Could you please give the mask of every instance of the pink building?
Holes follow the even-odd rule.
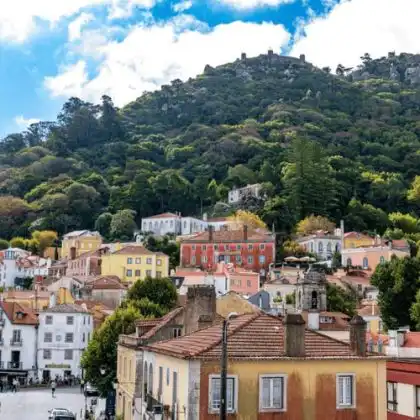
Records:
[[[354,248],[342,249],[342,266],[360,267],[366,270],[374,271],[379,264],[390,261],[393,255],[399,258],[410,257],[410,249],[406,241],[406,246],[403,246],[402,241],[393,241],[386,244],[367,247]]]
[[[101,258],[103,251],[102,249],[97,249],[99,250],[85,252],[78,257],[67,261],[66,277],[80,276],[85,277],[99,275],[101,274]]]

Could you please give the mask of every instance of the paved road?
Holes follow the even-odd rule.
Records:
[[[81,419],[80,414],[80,410],[84,408],[85,404],[85,397],[80,393],[78,388],[68,389],[62,389],[58,388],[56,392],[56,397],[52,398],[50,389],[36,390],[22,390],[15,394],[9,392],[5,393],[0,393],[0,401],[1,405],[0,412],[0,420],[48,420],[48,410],[52,408],[66,408],[77,414],[77,420]],[[98,400],[98,406],[96,410],[97,415],[102,410],[104,410],[105,404],[104,400]],[[89,407],[91,398],[88,398],[88,405]]]

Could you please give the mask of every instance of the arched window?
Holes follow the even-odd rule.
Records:
[[[385,258],[386,257],[382,256],[380,258],[380,263],[383,264],[385,263]]]
[[[318,296],[316,291],[312,291],[311,298],[311,309],[318,309]]]
[[[366,257],[364,257],[363,260],[363,269],[367,269],[369,266],[368,262],[368,258]]]
[[[352,259],[351,258],[347,258],[346,266],[347,265],[349,267],[353,266],[352,265]]]
[[[332,251],[332,247],[330,242],[328,242],[327,247],[327,252],[331,252]]]
[[[148,386],[148,390],[149,394],[152,394],[153,392],[153,366],[151,362],[149,365],[149,373]]]
[[[318,247],[318,252],[321,253],[323,252],[323,243],[321,242],[319,242]]]
[[[310,244],[310,252],[313,252],[314,250],[314,245],[312,241]]]

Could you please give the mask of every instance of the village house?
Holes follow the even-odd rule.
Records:
[[[331,260],[335,252],[341,252],[341,244],[342,240],[341,235],[341,230],[337,228],[333,234],[323,231],[319,231],[313,234],[306,236],[297,238],[296,242],[305,249],[306,252],[314,254],[321,260]]]
[[[258,232],[245,226],[240,230],[227,230],[215,231],[211,228],[207,231],[181,241],[180,258],[181,267],[195,267],[210,271],[216,270],[218,263],[223,262],[227,264],[230,263],[248,270],[260,273],[261,277],[265,277],[270,265],[275,259],[275,238],[273,234]]]
[[[124,247],[114,252],[105,252],[102,257],[101,272],[101,276],[118,276],[123,282],[132,283],[139,279],[144,279],[147,277],[159,278],[168,277],[169,273],[169,256],[160,252],[153,252],[140,245],[133,245]]]
[[[376,238],[374,238],[368,235],[361,233],[352,231],[350,232],[346,232],[343,236],[343,249],[363,247],[367,246],[367,247],[371,246],[375,244]]]
[[[87,230],[80,230],[71,232],[64,235],[62,240],[61,257],[63,259],[74,259],[84,253],[90,251],[94,251],[100,248],[102,244],[102,238],[99,232],[94,232]]]
[[[87,281],[86,282],[81,290],[81,294],[82,298],[101,302],[110,308],[113,309],[117,308],[125,298],[127,293],[127,286],[123,284],[117,276],[107,275],[109,276],[99,276]]]
[[[37,359],[36,338],[38,326],[38,320],[35,312],[29,308],[18,303],[0,301],[0,380],[7,381],[11,383],[14,378],[24,382],[30,378],[34,379],[37,373]]]
[[[68,260],[67,264],[66,275],[67,277],[78,276],[84,277],[100,275],[101,273],[101,256],[107,250],[102,248],[94,250],[85,252],[81,254],[73,259]]]
[[[305,328],[305,323],[300,314],[288,314],[284,320],[260,312],[240,316],[229,321],[228,328],[227,412],[229,417],[244,420],[283,418],[304,419],[334,419],[383,420],[386,416],[386,357],[366,352],[365,323],[358,315],[350,323],[350,343],[346,344]],[[222,355],[222,325],[215,325],[190,334],[169,340],[144,345],[142,385],[143,400],[141,412],[147,415],[156,412],[164,413],[164,418],[184,418],[190,420],[218,419],[220,406],[220,362]]]
[[[228,203],[231,204],[237,204],[244,198],[248,196],[254,197],[256,198],[260,198],[262,186],[261,184],[250,184],[246,186],[241,188],[234,188],[228,192]]]

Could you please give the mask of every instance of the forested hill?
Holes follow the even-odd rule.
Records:
[[[253,58],[244,58],[216,68],[206,66],[202,74],[184,83],[177,79],[159,91],[145,94],[119,111],[108,97],[104,97],[101,104],[95,105],[73,98],[66,102],[56,121],[32,124],[26,132],[8,135],[0,145],[0,237],[26,236],[30,228],[57,230],[60,234],[73,229],[93,228],[99,215],[126,209],[135,210],[138,218],[164,211],[179,211],[184,214],[199,215],[202,210],[215,215],[235,210],[217,203],[226,199],[229,188],[257,182],[263,183],[266,200],[245,200],[242,206],[259,213],[268,224],[274,224],[277,231],[290,231],[298,219],[313,213],[325,215],[335,220],[345,217],[346,229],[377,232],[397,236],[419,233],[420,176],[420,56],[405,54],[374,60],[365,55],[359,68],[350,70],[339,65],[332,75],[329,68],[319,69],[304,60],[268,54]],[[99,218],[102,224],[108,215]],[[412,216],[394,215],[398,212]]]

